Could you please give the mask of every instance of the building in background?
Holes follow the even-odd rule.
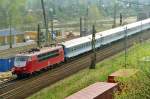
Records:
[[[25,40],[37,40],[37,31],[25,31]]]
[[[22,32],[20,32],[16,30],[13,28],[11,29],[11,33],[10,32],[10,29],[4,29],[0,30],[0,47],[2,45],[6,45],[10,43],[10,34],[11,34],[11,39],[12,44],[14,44],[19,43],[24,41],[24,33]]]
[[[25,34],[25,40],[34,40],[34,41],[37,41],[37,35],[38,35],[37,31],[25,31],[24,35]],[[53,30],[53,31],[56,37],[62,36],[62,33],[61,30],[58,29]],[[45,34],[45,29],[41,29],[41,34],[43,34],[43,38]],[[51,32],[51,29],[49,29],[49,32]],[[44,39],[44,38],[43,39]]]

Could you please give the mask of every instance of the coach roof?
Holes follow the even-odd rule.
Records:
[[[71,40],[63,42],[62,41],[62,45],[63,45],[68,48],[69,47],[70,47],[82,44],[90,41],[91,40],[85,37],[81,37],[79,38],[78,38]]]
[[[123,31],[125,31],[126,27],[128,29],[138,26],[142,24],[150,23],[150,18],[142,21],[141,21],[129,24],[122,26],[112,29],[111,29],[104,31],[96,33],[95,39],[96,38],[97,39],[103,37],[113,34]],[[88,42],[90,42],[92,39],[92,35],[87,36],[78,38],[68,41],[62,43],[62,45],[63,45],[68,48],[71,47],[82,44]]]

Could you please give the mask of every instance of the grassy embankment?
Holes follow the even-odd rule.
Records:
[[[124,53],[122,53],[118,55],[110,59],[109,59],[97,64],[96,69],[94,70],[85,69],[76,74],[65,79],[60,81],[57,83],[49,87],[44,89],[30,97],[27,99],[62,99],[72,94],[89,85],[98,81],[105,81],[107,80],[107,76],[113,72],[121,68],[124,68]],[[140,66],[140,59],[146,56],[150,56],[150,42],[146,42],[146,43],[139,44],[135,44],[135,46],[130,49],[127,56],[127,68],[139,68]],[[121,96],[117,97],[117,99],[129,99],[131,94],[128,93],[132,93],[132,94],[133,97],[131,98],[130,99],[141,99],[139,95],[139,98],[134,98],[134,97],[134,95],[142,93],[140,92],[142,91],[137,91],[137,93],[136,94],[135,89],[138,90],[140,88],[132,88],[131,86],[132,91],[127,91],[127,92],[122,94]],[[146,80],[148,80],[146,76],[145,75],[146,79],[142,77],[138,77]],[[140,85],[139,81],[134,87],[139,84],[139,87]],[[143,86],[145,86],[144,83]],[[142,88],[146,88],[144,87],[142,87]],[[143,97],[142,99],[144,99]]]

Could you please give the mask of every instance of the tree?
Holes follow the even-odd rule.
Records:
[[[0,18],[2,21],[0,23],[0,27],[5,28],[7,28],[9,25],[9,21],[10,23],[9,19],[11,18],[12,25],[15,27],[20,26],[21,22],[22,24],[22,18],[23,20],[22,16],[24,15],[25,9],[25,0],[0,0],[0,16],[1,14]]]
[[[93,23],[97,22],[95,21],[100,19],[103,18],[103,14],[102,11],[99,10],[97,6],[98,5],[91,5],[89,8],[89,20]]]

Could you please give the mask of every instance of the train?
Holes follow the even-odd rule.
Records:
[[[61,43],[57,46],[53,47],[46,47],[39,49],[34,49],[34,51],[17,54],[15,57],[14,66],[11,72],[19,77],[23,75],[30,75],[43,69],[45,69],[50,68],[56,64],[57,64],[61,63],[85,53],[91,51],[92,49],[92,35],[88,35],[88,36],[78,38],[67,41]],[[125,36],[131,36],[140,32],[146,30],[150,29],[150,18],[147,19],[133,23],[122,26],[112,29],[101,32],[96,33],[95,38],[95,46],[96,48],[100,48],[104,46],[117,41],[121,39],[125,38]]]

